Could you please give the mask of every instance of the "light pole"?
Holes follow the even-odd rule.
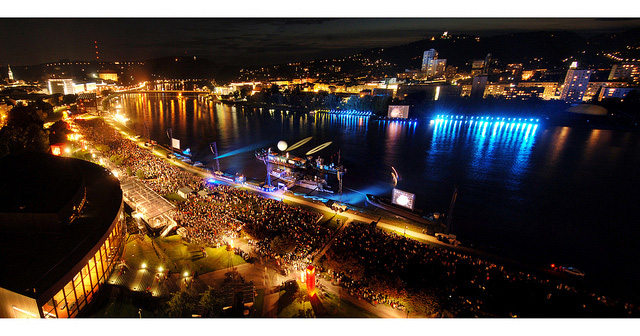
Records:
[[[139,314],[139,318],[142,318],[141,310],[140,308],[138,312]]]

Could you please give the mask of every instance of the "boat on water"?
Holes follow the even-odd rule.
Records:
[[[584,277],[585,275],[585,273],[575,268],[571,267],[564,267],[563,270],[564,272],[575,276]]]
[[[418,210],[412,210],[393,204],[389,199],[376,196],[371,194],[367,194],[366,199],[367,203],[392,213],[411,220],[424,224],[434,224],[434,221],[427,218],[422,215],[422,211]]]
[[[585,276],[585,273],[573,267],[557,266],[555,264],[551,264],[551,269],[555,271],[566,273],[574,276],[583,277]]]
[[[310,156],[306,158],[302,158],[291,155],[289,153],[279,154],[268,150],[264,150],[260,152],[255,152],[255,155],[258,160],[265,161],[275,165],[291,168],[306,169],[311,168],[323,173],[336,174],[340,172],[345,174],[346,170],[342,165],[328,164],[324,164],[324,160],[320,158],[314,159]]]

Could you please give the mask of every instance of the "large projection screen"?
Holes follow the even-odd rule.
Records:
[[[414,204],[415,194],[410,193],[394,188],[392,194],[392,203],[395,204],[405,207],[412,210],[414,209]]]
[[[407,105],[390,105],[388,111],[388,117],[391,118],[401,118],[405,119],[408,118],[409,110],[409,106]]]
[[[172,147],[178,149],[180,149],[180,140],[178,139],[172,138]]]

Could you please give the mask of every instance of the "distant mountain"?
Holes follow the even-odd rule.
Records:
[[[146,70],[153,74],[155,78],[202,79],[209,79],[214,78],[218,81],[226,82],[237,76],[239,69],[238,67],[217,63],[205,58],[182,57],[168,57],[149,59],[145,61],[145,66]]]
[[[623,50],[627,49],[628,46],[636,47],[640,47],[640,28],[636,28],[624,32],[603,34],[594,36],[588,40],[589,46],[590,49],[600,51]]]
[[[558,65],[566,58],[586,48],[586,39],[577,34],[570,32],[530,32],[524,33],[510,34],[481,38],[465,35],[456,35],[446,38],[426,39],[394,47],[373,49],[362,52],[362,56],[377,55],[386,61],[394,63],[401,67],[408,68],[418,68],[421,64],[423,52],[432,48],[438,50],[438,58],[447,59],[447,65],[452,65],[460,67],[470,67],[469,61],[476,59],[484,59],[489,53],[503,63],[523,63],[532,62],[547,65]]]
[[[368,49],[350,56],[290,64],[281,64],[264,67],[246,67],[241,79],[296,78],[316,74],[323,78],[335,80],[341,78],[363,79],[367,80],[378,77],[392,76],[407,69],[418,69],[421,64],[423,52],[432,48],[438,50],[438,58],[447,59],[447,64],[469,71],[473,60],[483,59],[490,53],[501,67],[511,63],[522,63],[525,69],[543,68],[550,69],[566,69],[572,61],[578,61],[581,66],[597,69],[608,69],[615,61],[604,54],[613,52],[622,57],[631,59],[635,58],[640,59],[640,28],[622,32],[597,35],[588,39],[574,32],[565,31],[512,33],[488,37],[479,37],[467,35],[454,35],[433,37],[397,46]]]

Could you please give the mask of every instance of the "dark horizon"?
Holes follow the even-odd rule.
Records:
[[[621,32],[640,27],[640,19],[629,18],[346,18],[121,18],[2,18],[0,22],[0,39],[6,43],[6,47],[0,49],[0,64],[20,66],[41,64],[66,59],[77,61],[95,61],[95,40],[98,44],[101,61],[139,61],[156,58],[184,56],[205,58],[217,63],[238,66],[267,65],[341,57],[372,48],[390,47],[421,40],[447,31],[451,34],[464,34],[485,37],[514,33],[542,31],[570,31],[586,38],[604,33]]]

